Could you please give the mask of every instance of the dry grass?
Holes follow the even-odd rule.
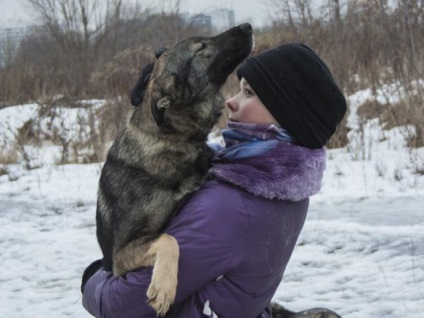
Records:
[[[0,149],[0,167],[2,170],[6,170],[5,169],[3,165],[13,164],[17,164],[19,159],[17,150],[16,149],[12,149],[8,150]]]
[[[79,107],[73,102],[82,99],[107,99],[108,103],[96,113],[91,114],[90,120],[86,124],[94,128],[97,117],[99,121],[98,130],[93,129],[87,144],[73,141],[69,145],[56,134],[50,141],[63,147],[62,164],[74,161],[91,162],[104,160],[108,146],[120,131],[131,107],[127,96],[135,83],[143,66],[154,60],[153,52],[156,47],[171,45],[185,37],[200,34],[208,35],[208,31],[185,23],[176,13],[154,15],[147,12],[134,11],[130,18],[117,20],[110,24],[106,23],[90,41],[78,42],[82,37],[72,37],[73,41],[67,49],[62,45],[76,32],[63,30],[55,35],[50,32],[35,33],[24,40],[16,55],[0,67],[0,106],[36,101],[45,106],[39,116],[50,116],[58,103],[70,107]],[[408,144],[412,147],[424,147],[424,97],[423,88],[411,87],[410,82],[424,78],[424,38],[422,34],[424,23],[422,16],[424,5],[422,1],[411,1],[408,7],[404,7],[402,2],[394,3],[395,10],[381,5],[376,1],[368,1],[367,5],[349,10],[343,16],[333,7],[324,8],[325,16],[306,16],[298,21],[290,18],[299,15],[298,9],[308,9],[309,2],[302,2],[306,7],[298,7],[289,12],[284,9],[289,0],[268,0],[275,3],[273,25],[255,32],[256,45],[253,54],[257,54],[285,42],[302,42],[310,46],[322,56],[332,70],[338,84],[347,95],[365,88],[370,88],[374,92],[385,83],[401,82],[408,96],[397,105],[380,104],[375,101],[369,101],[360,107],[359,112],[364,119],[379,118],[386,129],[407,124],[414,128],[408,138]],[[21,147],[26,144],[39,145],[41,141],[35,120],[25,124],[18,133],[18,143]],[[344,120],[328,143],[329,148],[346,146],[348,129]],[[226,99],[239,90],[237,77],[233,73],[222,90]],[[18,155],[0,153],[0,162],[17,162]],[[225,127],[225,113],[218,126]]]
[[[414,95],[410,95],[400,102],[393,104],[382,104],[375,100],[369,100],[362,104],[358,109],[358,114],[362,119],[367,120],[378,118],[382,125],[383,129],[389,130],[395,127],[408,125],[411,129],[406,137],[408,147],[413,148],[424,147],[424,104],[419,93]]]

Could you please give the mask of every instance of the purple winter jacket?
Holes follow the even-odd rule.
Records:
[[[314,150],[292,145],[283,145],[260,156],[237,160],[229,164],[216,164],[211,170],[211,179],[206,182],[183,207],[165,231],[177,239],[180,249],[177,295],[173,305],[165,317],[194,318],[199,317],[242,318],[271,317],[269,304],[281,280],[305,220],[310,196],[319,191],[325,164],[325,149]],[[83,296],[83,305],[94,317],[155,317],[154,311],[147,303],[146,292],[151,280],[152,268],[144,268],[121,277],[113,277],[112,273],[100,269],[85,284]]]

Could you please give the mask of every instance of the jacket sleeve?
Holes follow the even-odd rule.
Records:
[[[198,291],[221,276],[235,268],[240,262],[243,256],[245,237],[248,223],[238,212],[243,212],[243,205],[240,198],[231,194],[227,190],[232,187],[222,185],[215,181],[209,181],[191,198],[169,225],[166,232],[177,239],[180,249],[177,295],[173,305],[174,308],[187,301]],[[114,277],[111,273],[100,270],[89,279],[84,287],[83,300],[83,305],[94,317],[155,317],[154,311],[147,303],[146,293],[151,280],[152,268],[144,268],[139,270],[127,273],[124,277]]]

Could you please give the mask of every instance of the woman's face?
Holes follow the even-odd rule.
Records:
[[[229,117],[229,121],[235,122],[248,123],[268,124],[272,124],[279,125],[275,119],[268,110],[259,99],[258,97],[244,78],[240,79],[240,92],[226,101],[226,104],[230,111]]]

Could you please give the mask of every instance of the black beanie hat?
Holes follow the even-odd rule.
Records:
[[[262,102],[278,122],[300,145],[314,149],[323,147],[328,140],[334,133],[346,111],[346,100],[325,63],[315,52],[304,44],[296,43],[288,43],[247,59],[237,70],[238,79],[244,78],[252,88]]]

